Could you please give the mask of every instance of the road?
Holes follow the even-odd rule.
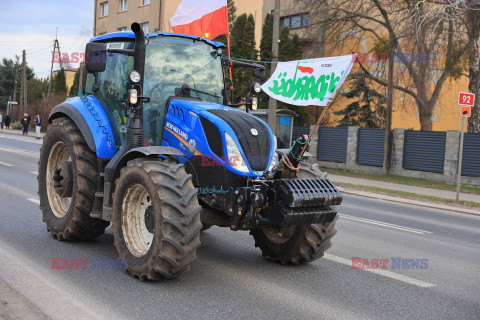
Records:
[[[401,319],[480,319],[480,217],[348,195],[339,209],[341,216],[337,224],[338,233],[333,239],[333,245],[324,258],[307,265],[286,267],[274,264],[264,259],[247,232],[237,232],[215,227],[202,233],[202,244],[197,259],[190,272],[172,281],[142,283],[121,270],[52,270],[52,257],[88,259],[96,258],[116,259],[111,229],[94,241],[79,243],[58,242],[47,233],[38,205],[36,177],[39,143],[32,139],[0,134],[0,275],[48,315],[56,314],[58,318],[85,318],[93,315],[99,318],[176,319],[369,319],[378,318]],[[351,257],[390,259],[387,270],[375,269],[371,270],[351,269]],[[407,259],[427,259],[427,269],[392,269],[391,257]]]

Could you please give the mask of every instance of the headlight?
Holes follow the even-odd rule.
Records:
[[[248,172],[250,171],[247,166],[245,162],[237,145],[233,139],[229,134],[225,132],[225,138],[227,147],[227,151],[229,163],[231,167],[241,172]]]
[[[276,153],[277,147],[277,139],[275,135],[274,138],[274,153],[272,157],[271,164],[270,162],[269,169],[267,169],[271,172],[273,168],[273,167],[277,166],[278,162],[279,162],[279,158],[277,152]]]
[[[278,155],[276,151],[274,151],[274,153],[272,157],[272,160],[269,166],[269,169],[267,169],[271,172],[273,168],[277,166],[279,161],[279,159]]]
[[[132,83],[139,83],[141,78],[140,73],[134,70],[129,74],[129,78]]]

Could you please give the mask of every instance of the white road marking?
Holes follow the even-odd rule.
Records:
[[[352,220],[371,224],[395,229],[414,233],[419,234],[431,234],[432,232],[419,229],[412,228],[388,223],[369,219],[352,216],[344,214],[341,214],[341,217],[344,218]]]
[[[357,269],[370,272],[400,281],[420,287],[425,288],[433,287],[437,285],[435,285],[421,280],[416,279],[406,276],[393,272],[383,269]],[[323,258],[346,265],[352,267],[352,261],[348,259],[325,253]]]
[[[0,145],[0,151],[8,152],[22,155],[38,158],[39,154],[39,152],[36,152],[24,149],[9,147],[11,146]]]
[[[34,171],[29,172],[33,174],[35,175],[38,175],[38,172]]]
[[[0,161],[0,165],[6,166],[8,167],[12,167],[15,165],[3,162]]]
[[[28,198],[26,199],[34,203],[39,205],[40,203],[40,201],[38,199],[34,198]]]

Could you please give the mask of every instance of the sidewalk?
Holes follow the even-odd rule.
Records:
[[[18,135],[26,137],[36,138],[36,133],[34,129],[29,131],[28,135],[24,135],[22,134],[22,130],[10,129],[0,129],[0,133],[2,133]],[[40,133],[41,137],[43,138],[44,134],[45,133]]]
[[[452,191],[429,188],[394,183],[381,181],[358,178],[345,176],[328,174],[328,177],[335,183],[346,183],[364,186],[377,187],[391,190],[408,192],[427,196],[431,196],[453,200],[457,199],[456,198],[456,192]],[[480,203],[480,195],[461,193],[460,198],[461,201],[469,201],[477,203]]]

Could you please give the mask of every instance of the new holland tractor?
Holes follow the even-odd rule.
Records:
[[[200,244],[200,232],[214,225],[239,230],[248,230],[265,257],[282,264],[302,264],[319,258],[331,245],[337,217],[335,206],[341,204],[342,196],[332,183],[315,167],[300,161],[306,142],[306,136],[301,137],[287,153],[276,150],[276,137],[266,123],[247,112],[256,108],[254,94],[260,90],[258,84],[253,85],[244,102],[232,105],[227,99],[225,67],[250,68],[254,77],[265,78],[265,68],[261,65],[230,60],[222,55],[224,44],[193,36],[158,32],[145,35],[138,23],[133,23],[130,30],[93,37],[86,47],[86,77],[84,91],[54,108],[49,117],[50,124],[41,149],[38,180],[40,205],[48,231],[58,240],[79,241],[97,238],[112,223],[114,242],[120,259],[125,259],[129,273],[143,281],[171,278],[189,270]],[[246,106],[245,112],[237,107]]]

